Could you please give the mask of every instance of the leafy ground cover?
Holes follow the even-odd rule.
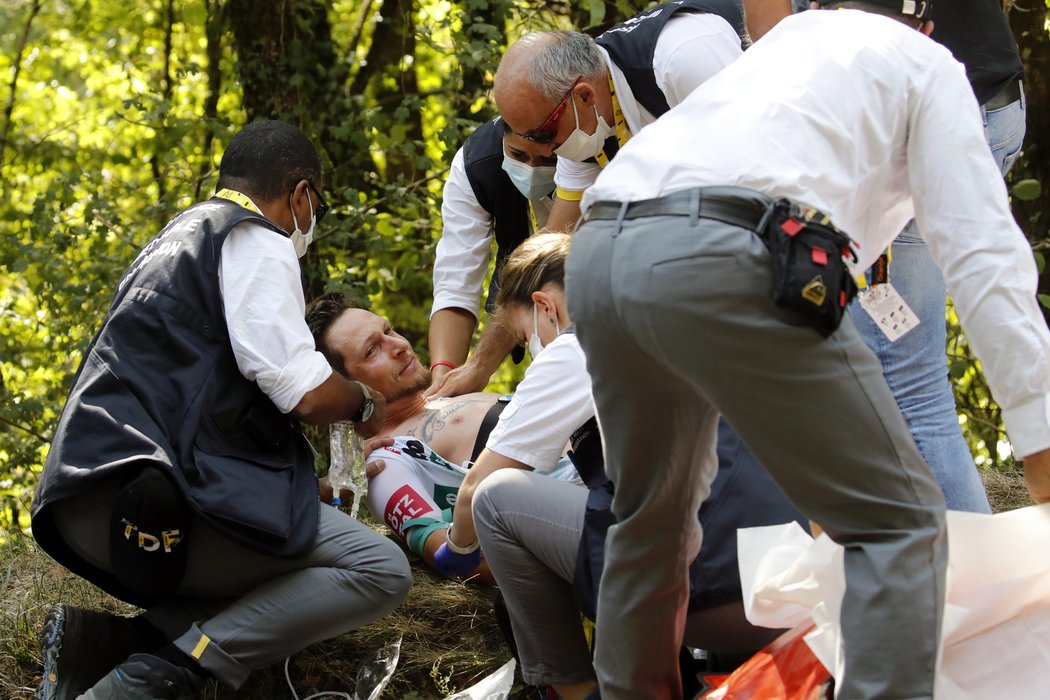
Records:
[[[401,700],[425,700],[443,698],[469,686],[496,670],[511,657],[496,625],[492,611],[495,588],[441,580],[415,560],[413,564],[414,585],[406,601],[391,616],[365,628],[304,650],[289,661],[288,676],[299,699],[323,691],[353,692],[359,667],[371,660],[384,645],[402,637],[400,661],[383,697]],[[0,548],[0,697],[21,700],[32,698],[40,678],[41,664],[36,638],[49,605],[59,602],[132,616],[137,611],[66,571],[40,551],[30,536],[15,533]],[[202,693],[201,699],[241,700],[295,697],[287,681],[283,664],[254,673],[239,691],[210,682]],[[1020,470],[1001,471],[987,470],[983,474],[993,509],[999,512],[1029,504]],[[513,694],[519,700],[533,696],[519,683]]]
[[[406,601],[389,617],[350,634],[312,646],[289,660],[286,679],[284,664],[254,673],[243,687],[235,691],[210,681],[200,698],[239,699],[294,698],[289,678],[299,699],[326,690],[353,694],[359,667],[373,659],[378,650],[401,637],[400,661],[383,697],[410,700],[443,698],[474,683],[503,665],[511,656],[495,623],[492,611],[495,588],[440,580],[417,562],[413,562],[414,585]],[[0,548],[0,697],[21,700],[32,698],[40,679],[41,665],[37,636],[49,606],[57,602],[134,616],[138,610],[115,599],[61,567],[44,554],[29,536],[15,533]]]

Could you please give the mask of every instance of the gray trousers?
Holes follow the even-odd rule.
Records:
[[[942,494],[916,448],[876,360],[848,319],[828,340],[773,305],[768,251],[753,232],[711,220],[663,216],[623,221],[588,221],[575,236],[567,265],[567,299],[592,377],[609,473],[617,487],[612,509],[620,521],[609,534],[597,616],[619,616],[616,632],[598,636],[595,661],[604,700],[681,697],[675,653],[683,633],[688,564],[699,548],[701,535],[695,515],[717,470],[714,451],[717,415],[722,411],[792,501],[845,549],[846,589],[842,604],[844,668],[835,669],[840,700],[932,698],[944,596],[947,547]]]
[[[338,510],[322,504],[319,510],[319,527],[314,548],[301,558],[285,559],[268,556],[233,541],[197,517],[190,531],[187,570],[181,586],[171,601],[148,609],[145,618],[216,678],[235,688],[241,686],[251,671],[279,662],[309,645],[353,630],[387,615],[404,599],[411,585],[411,572],[405,555],[395,543]],[[109,516],[116,489],[105,487],[66,502],[54,509],[56,526],[76,554],[98,567],[109,571]]]
[[[504,469],[487,476],[474,495],[472,510],[480,543],[506,602],[521,663],[522,677],[532,686],[578,683],[595,677],[572,587],[588,492],[586,488],[520,469]],[[773,639],[780,631],[754,627],[745,619],[742,601],[693,612],[687,618],[684,640],[687,644],[713,651],[737,652],[757,650]],[[608,625],[600,622],[596,635],[613,634],[620,621],[614,617]]]

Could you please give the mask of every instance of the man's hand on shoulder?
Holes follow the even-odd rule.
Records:
[[[490,376],[478,371],[472,363],[469,362],[463,366],[439,375],[432,375],[432,383],[424,395],[426,399],[452,397],[485,390]]]
[[[444,364],[439,364],[432,367],[431,371],[432,386],[438,385],[444,377],[457,368],[450,367]]]
[[[498,311],[483,333],[474,352],[466,363],[459,367],[432,379],[432,385],[425,393],[425,398],[451,397],[484,390],[491,376],[512,350],[516,343],[513,333],[508,328]]]
[[[368,459],[374,450],[394,445],[395,439],[387,434],[364,440],[365,477],[369,481],[384,470],[386,465],[384,459]]]

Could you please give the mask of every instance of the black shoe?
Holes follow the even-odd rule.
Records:
[[[94,685],[107,673],[131,654],[145,649],[145,644],[131,619],[106,613],[91,611],[60,604],[52,607],[46,616],[40,640],[44,671],[42,681],[35,696],[35,700],[72,700]]]
[[[79,700],[195,700],[199,695],[204,683],[202,678],[190,670],[174,665],[159,657],[147,654],[134,654],[106,675],[83,695]]]

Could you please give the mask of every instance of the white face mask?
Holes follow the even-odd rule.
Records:
[[[528,349],[531,357],[534,361],[544,348],[544,346],[538,334],[538,304],[534,303],[534,328],[533,332],[530,336],[528,343]],[[551,322],[554,323],[559,334],[561,331],[560,326],[555,320]]]
[[[502,168],[508,175],[515,186],[522,195],[531,200],[536,200],[551,194],[555,190],[554,177],[556,166],[531,166],[505,155],[503,161]]]
[[[576,127],[569,137],[553,152],[560,157],[564,157],[571,161],[582,162],[600,153],[606,140],[616,132],[597,111],[596,105],[594,109],[597,122],[595,133],[589,135],[580,128],[578,112],[574,100],[572,100]]]
[[[310,196],[309,188],[307,188],[307,195],[311,213],[311,219],[308,231],[304,234],[299,227],[293,206],[291,212],[295,228],[291,234],[290,238],[298,258],[300,258],[304,256],[312,240],[316,219],[315,211],[312,204],[312,200]]]

